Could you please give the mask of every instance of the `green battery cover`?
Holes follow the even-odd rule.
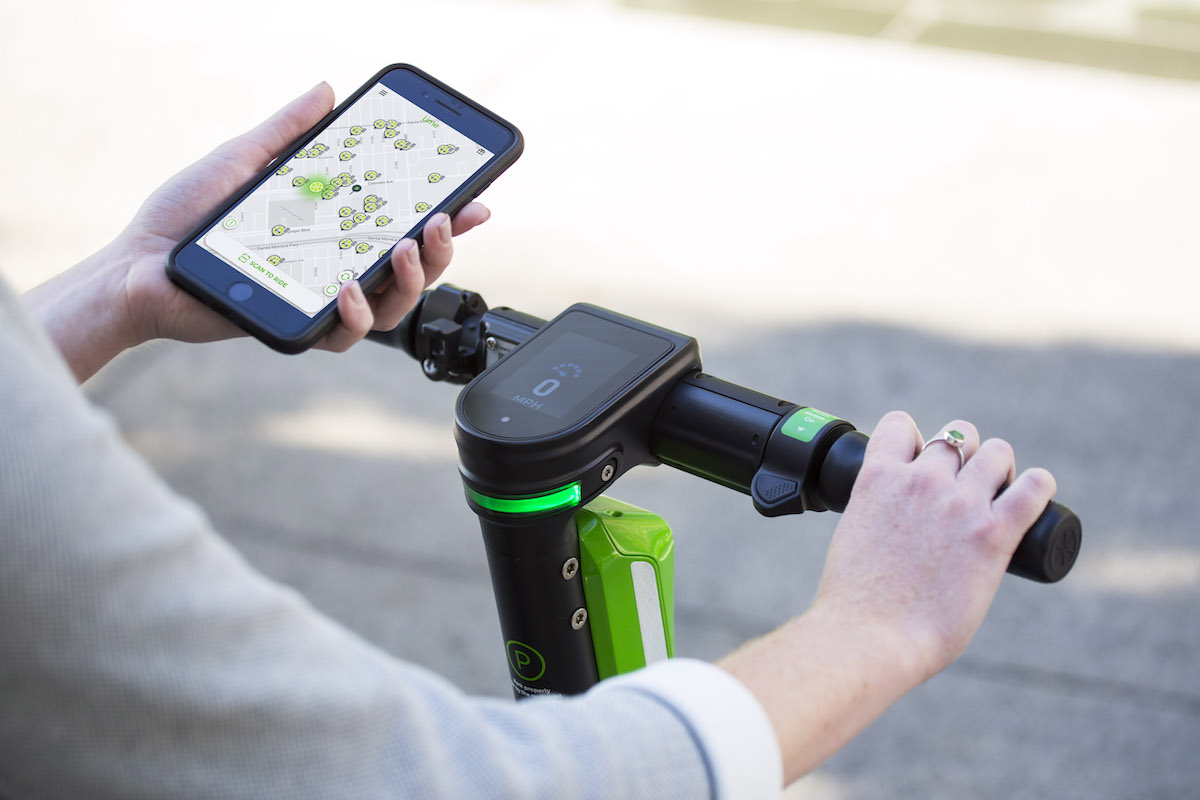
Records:
[[[581,556],[581,574],[600,679],[636,670],[656,661],[673,657],[673,537],[666,521],[651,512],[601,495],[576,514]]]

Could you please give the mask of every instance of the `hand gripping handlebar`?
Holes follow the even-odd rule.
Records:
[[[863,460],[868,437],[848,422],[815,409],[772,397],[696,370],[678,380],[666,396],[650,426],[648,450],[660,462],[750,495],[761,514],[773,516],[811,511],[844,511]],[[419,360],[430,379],[466,383],[537,332],[546,321],[508,308],[488,309],[479,294],[445,284],[426,292],[413,310],[394,331],[370,334],[371,339],[402,349]],[[1080,518],[1068,507],[1052,501],[1022,539],[1007,570],[1016,576],[1047,583],[1059,581],[1071,570],[1082,544]]]

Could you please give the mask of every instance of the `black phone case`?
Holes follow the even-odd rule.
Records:
[[[426,218],[443,211],[452,218],[464,206],[480,194],[522,154],[524,143],[522,134],[514,125],[415,66],[398,62],[383,68],[337,106],[325,117],[299,137],[174,247],[168,255],[164,269],[170,280],[207,306],[220,313],[273,349],[286,354],[298,354],[310,348],[336,324],[338,317],[335,303],[318,313],[309,329],[299,337],[283,336],[248,315],[224,295],[214,291],[177,266],[175,257],[182,249],[198,240],[202,234],[248,195],[260,182],[293,157],[300,147],[328,125],[386,74],[395,69],[408,70],[513,133],[514,142],[490,167],[457,190],[431,211]],[[367,275],[360,283],[364,293],[370,295],[392,272],[388,265]],[[413,235],[419,246],[422,242],[422,230]]]

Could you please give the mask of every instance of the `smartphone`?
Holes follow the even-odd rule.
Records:
[[[516,127],[412,65],[398,64],[383,68],[273,162],[170,252],[165,270],[172,281],[274,349],[287,353],[300,353],[316,343],[337,321],[336,299],[342,283],[357,279],[365,292],[372,292],[391,273],[389,249],[405,236],[418,238],[427,218],[443,210],[452,216],[481,192],[522,153],[524,139]]]

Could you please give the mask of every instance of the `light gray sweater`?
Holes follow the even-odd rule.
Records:
[[[139,798],[617,798],[769,797],[779,794],[779,753],[763,711],[741,685],[712,665],[677,660],[604,684],[580,698],[513,702],[467,697],[433,673],[384,654],[315,611],[297,593],[258,574],[218,535],[198,507],[173,493],[120,438],[109,417],[89,404],[51,344],[24,312],[18,298],[0,280],[0,795],[13,800]]]

